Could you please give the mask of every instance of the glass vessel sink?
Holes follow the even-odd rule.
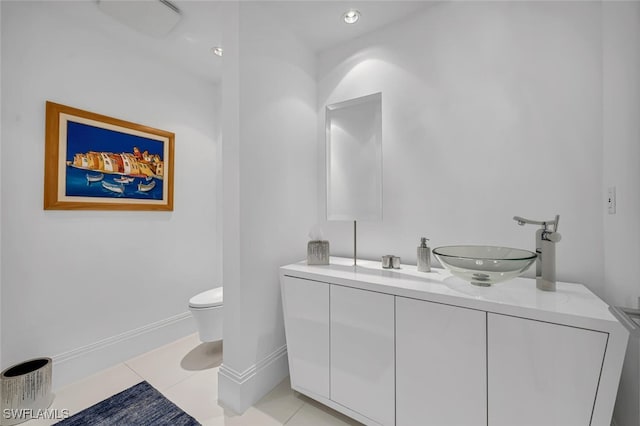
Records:
[[[453,275],[468,281],[472,284],[485,287],[490,285],[517,277],[526,271],[536,259],[536,253],[525,250],[505,247],[461,245],[462,246],[444,246],[433,249],[433,253],[445,269],[449,270]]]

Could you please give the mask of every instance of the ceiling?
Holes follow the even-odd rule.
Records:
[[[266,13],[280,25],[292,31],[311,49],[316,53],[403,19],[431,5],[435,1],[379,1],[375,0],[363,1],[333,0],[316,1],[296,0],[282,1],[258,0]],[[217,83],[221,76],[221,58],[211,53],[211,48],[220,45],[222,41],[221,24],[225,18],[223,15],[221,1],[207,0],[170,0],[180,10],[181,19],[167,35],[155,37],[137,31],[101,12],[96,3],[95,10],[101,29],[115,38],[119,38],[131,48],[151,52],[182,67],[188,68],[190,72]],[[361,19],[357,24],[349,25],[342,22],[342,14],[350,8],[358,9],[361,13]],[[134,3],[130,0],[126,3]]]
[[[125,1],[105,0],[89,0],[84,3],[90,9],[78,14],[77,19],[92,20],[91,24],[94,29],[101,32],[115,42],[121,44],[125,48],[159,57],[161,61],[171,63],[203,78],[215,82],[220,81],[221,71],[221,58],[211,52],[212,47],[220,45],[222,33],[221,28],[222,17],[220,1],[192,1],[184,0],[170,2],[180,10],[180,19],[173,29],[165,35],[155,36],[141,32],[103,12],[99,5],[99,1],[121,4],[121,13],[129,12],[134,15],[133,21],[149,21],[151,15],[143,7],[137,8],[134,3],[143,4],[158,0],[129,0]],[[66,2],[67,7],[75,2]]]
[[[381,1],[377,0],[361,1],[336,0],[332,1],[267,1],[269,9],[273,12],[273,17],[299,37],[312,49],[317,52],[324,50],[401,20],[433,4],[435,0],[391,1]],[[349,25],[344,23],[342,19],[343,14],[350,9],[355,9],[361,12],[361,19],[355,24]]]

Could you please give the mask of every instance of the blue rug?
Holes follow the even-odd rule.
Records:
[[[56,424],[63,426],[97,425],[102,426],[146,426],[150,425],[193,426],[201,425],[197,421],[186,413],[165,397],[148,383],[144,381],[92,406]]]

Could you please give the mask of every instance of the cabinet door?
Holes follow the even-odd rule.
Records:
[[[394,425],[394,296],[367,291],[332,285],[330,297],[331,307],[331,400],[336,402],[382,425]]]
[[[291,383],[293,388],[302,392],[309,391],[322,397],[329,398],[329,284],[285,276],[282,280],[282,289],[283,307]]]
[[[490,426],[541,426],[583,426],[590,425],[608,334],[595,331],[502,315],[488,314],[488,417]]]
[[[396,426],[414,426],[418,424],[461,426],[486,425],[486,312],[435,303],[396,297]]]

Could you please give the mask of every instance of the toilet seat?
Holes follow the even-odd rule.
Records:
[[[223,287],[219,287],[209,290],[205,291],[194,296],[189,300],[189,308],[208,308],[215,307],[223,305]]]

